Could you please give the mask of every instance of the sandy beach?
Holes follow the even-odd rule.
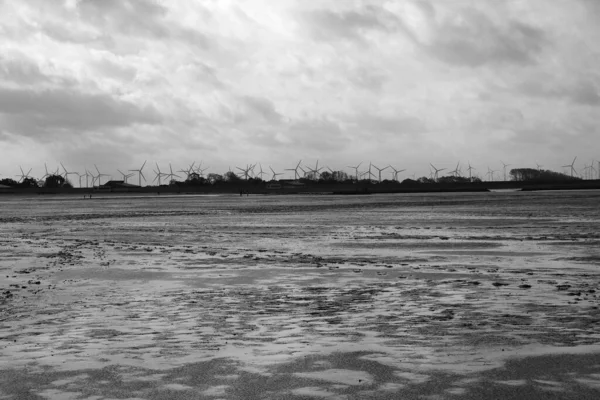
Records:
[[[80,197],[0,197],[0,399],[536,399],[600,399],[600,191],[384,195],[362,196],[98,196],[84,200]]]

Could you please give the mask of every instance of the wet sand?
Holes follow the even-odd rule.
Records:
[[[600,398],[600,191],[578,192],[344,196],[195,196],[60,198],[0,198],[0,399],[196,399],[381,399],[414,398],[441,399]]]

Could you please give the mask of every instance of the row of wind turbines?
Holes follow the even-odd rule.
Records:
[[[95,172],[85,168],[83,173],[68,170],[61,161],[55,171],[50,172],[44,163],[45,173],[42,177],[41,181],[52,175],[60,175],[67,181],[70,175],[78,176],[79,187],[83,187],[83,180],[88,188],[91,180],[91,186],[102,185],[102,178],[106,177],[110,180],[113,176],[101,172],[98,166],[94,164]],[[203,177],[209,167],[205,167],[200,163],[194,162],[186,168],[175,171],[169,162],[168,172],[161,171],[159,165],[155,162],[154,178],[151,182],[161,185],[163,181],[169,182],[176,178],[180,178]],[[347,167],[354,171],[353,179],[358,180],[368,179],[383,182],[382,173],[389,169],[391,173],[391,179],[397,181],[400,173],[407,169],[398,169],[391,165],[381,167],[369,162],[368,169],[360,170],[363,161],[356,165]],[[246,180],[256,178],[263,179],[264,175],[270,176],[271,181],[277,180],[279,176],[284,175],[284,172],[277,172],[269,165],[270,172],[265,172],[259,162],[254,164],[248,164],[244,167],[234,167],[239,172],[233,172],[230,167],[228,173],[233,173],[240,178]],[[295,180],[303,178],[318,180],[323,174],[322,170],[327,170],[332,174],[344,171],[336,171],[327,166],[319,166],[319,159],[313,167],[302,164],[302,159],[292,168],[287,168],[283,171],[292,171]],[[560,167],[568,168],[572,177],[580,175],[583,179],[594,179],[594,173],[600,178],[600,161],[593,161],[582,169],[579,175],[575,168],[576,156],[571,163]],[[126,172],[117,169],[124,182],[137,175],[138,185],[142,187],[142,180],[147,183],[144,172],[147,162],[146,160],[139,168],[126,170]],[[435,181],[440,180],[440,173],[449,169],[439,168],[430,163],[429,165],[430,173],[429,178]],[[447,172],[449,176],[465,178],[459,161],[453,170]],[[495,174],[501,171],[492,169],[488,166],[487,171],[484,175],[489,181],[493,181],[497,178]],[[468,180],[480,177],[472,172],[477,169],[467,162]],[[26,173],[20,165],[21,174],[16,175],[20,182],[27,178],[31,178],[31,169]],[[511,165],[501,161],[504,181],[507,181],[507,168]],[[541,171],[542,166],[536,162],[537,169]],[[594,162],[597,162],[597,168],[594,167]],[[416,174],[412,174],[413,180]]]

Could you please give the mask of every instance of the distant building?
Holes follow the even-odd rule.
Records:
[[[123,181],[113,180],[111,180],[98,187],[99,190],[115,191],[119,191],[122,190],[126,191],[127,189],[140,188],[140,186],[127,183]]]

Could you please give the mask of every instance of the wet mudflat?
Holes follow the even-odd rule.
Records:
[[[241,399],[554,398],[591,399],[600,397],[600,191],[570,192],[346,196],[158,196],[154,197],[96,196],[90,201],[72,197],[0,198],[0,399],[197,399]]]

